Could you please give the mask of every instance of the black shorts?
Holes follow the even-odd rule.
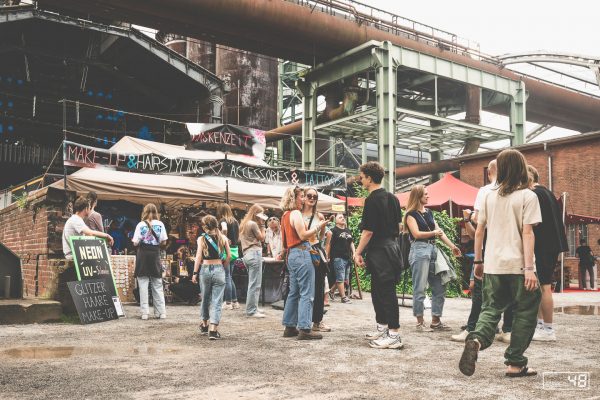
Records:
[[[550,252],[535,252],[536,265],[536,269],[538,277],[540,284],[544,285],[548,285],[552,283],[553,274],[557,261],[558,257],[558,253]]]

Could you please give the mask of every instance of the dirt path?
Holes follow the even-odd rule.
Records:
[[[373,317],[370,298],[348,305],[334,302],[324,320],[335,329],[321,341],[307,342],[281,338],[281,312],[267,308],[268,318],[261,320],[249,320],[238,310],[224,312],[221,330],[223,340],[210,342],[197,332],[199,307],[168,306],[169,319],[143,321],[139,319],[136,307],[126,306],[127,318],[107,323],[83,326],[66,324],[0,326],[0,399],[53,399],[57,398],[148,399],[391,399],[472,398],[483,399],[600,398],[600,310],[591,309],[596,315],[557,314],[555,322],[559,341],[555,343],[533,343],[528,352],[530,364],[539,371],[583,371],[591,373],[593,387],[585,392],[543,390],[541,376],[537,378],[509,380],[503,377],[503,353],[506,346],[498,342],[480,355],[475,375],[467,379],[456,369],[463,345],[449,341],[450,333],[414,333],[411,309],[401,308],[401,333],[405,346],[405,350],[373,350],[362,337],[372,326]],[[444,320],[456,329],[465,322],[470,306],[469,299],[447,299]],[[600,304],[600,294],[587,294],[575,296],[557,296],[557,305]]]

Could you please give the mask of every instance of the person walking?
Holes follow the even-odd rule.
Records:
[[[472,268],[471,276],[472,288],[472,304],[471,311],[469,315],[466,329],[460,333],[451,336],[451,340],[460,342],[464,342],[469,332],[474,330],[481,311],[483,296],[482,290],[483,286],[482,280],[475,277],[474,272],[474,268]],[[483,200],[487,195],[491,191],[497,186],[497,163],[495,159],[489,162],[487,170],[487,175],[490,183],[480,188],[477,194],[474,206],[474,212],[469,215],[465,220],[465,226],[468,232],[470,229],[474,238],[474,231],[477,225],[477,218],[482,205]],[[511,305],[504,311],[502,328],[497,330],[495,339],[501,342],[510,343],[513,319],[513,306]],[[486,236],[484,233],[483,246],[485,249],[486,240]],[[482,256],[485,260],[485,251],[483,249]]]
[[[283,337],[296,337],[300,340],[306,340],[323,339],[321,334],[312,330],[312,322],[313,304],[315,293],[315,268],[312,262],[308,239],[313,236],[324,227],[327,221],[321,221],[313,228],[307,230],[301,211],[305,199],[303,190],[297,186],[287,189],[279,205],[284,212],[281,219],[282,243],[286,257],[287,268],[289,272],[289,291],[285,304],[282,323],[284,327]]]
[[[436,238],[438,238],[450,248],[455,256],[459,257],[461,253],[458,247],[450,241],[434,219],[432,211],[425,208],[429,198],[427,189],[422,185],[415,185],[411,190],[403,223],[404,229],[410,233],[411,247],[409,255],[409,261],[412,273],[413,291],[413,315],[417,318],[416,330],[421,332],[444,331],[450,330],[450,327],[441,321],[445,299],[446,286],[442,283],[441,276],[435,272],[437,255]],[[432,292],[431,311],[433,320],[429,326],[424,322],[424,301],[426,297],[425,291],[428,282]]]
[[[217,207],[217,215],[216,217],[220,224],[221,231],[228,239],[228,243],[230,247],[231,256],[230,261],[224,263],[224,267],[226,280],[226,284],[224,296],[226,310],[239,309],[240,307],[237,297],[237,290],[232,277],[233,269],[231,262],[238,258],[239,229],[240,230],[238,221],[234,217],[230,206],[226,203],[220,203]]]
[[[151,286],[155,318],[166,319],[166,312],[162,276],[162,270],[160,258],[160,245],[168,239],[167,233],[164,224],[160,221],[159,214],[155,205],[149,202],[144,208],[141,216],[141,220],[137,225],[135,229],[132,241],[137,248],[136,264],[134,277],[136,277],[138,283],[140,299],[141,319],[147,320],[149,312],[148,297],[148,286]]]
[[[530,190],[525,157],[515,149],[502,150],[497,159],[497,187],[485,196],[478,218],[478,224],[475,236],[475,276],[479,279],[483,279],[483,301],[482,310],[474,330],[468,334],[459,364],[459,371],[468,376],[473,375],[479,351],[487,348],[492,344],[497,325],[504,309],[515,303],[514,319],[510,344],[505,352],[506,377],[536,376],[537,372],[527,366],[529,360],[523,355],[530,343],[536,327],[536,317],[541,298],[534,262],[534,238],[533,227],[543,221],[537,196]],[[482,245],[487,226],[487,240],[485,248],[485,265],[482,256]]]
[[[576,254],[579,259],[579,274],[580,290],[588,290],[586,282],[586,272],[589,273],[590,281],[590,289],[595,291],[595,280],[594,271],[595,257],[591,249],[587,244],[587,241],[584,239],[580,239],[580,246],[576,250]]]
[[[534,249],[536,269],[542,293],[541,302],[538,314],[537,326],[532,341],[556,341],[556,336],[553,326],[553,301],[551,285],[555,267],[560,253],[568,250],[568,245],[560,207],[553,193],[545,187],[539,184],[539,174],[536,168],[528,164],[528,171],[531,184],[531,188],[538,198],[543,222],[534,227],[535,243]]]
[[[318,262],[315,265],[315,287],[313,309],[313,331],[330,332],[331,328],[324,324],[323,320],[325,301],[325,277],[327,273],[327,267],[326,260],[323,259],[325,253],[320,244],[320,237],[323,237],[325,232],[325,226],[328,222],[321,213],[317,212],[318,197],[318,193],[316,189],[310,187],[304,189],[304,193],[305,199],[302,210],[302,216],[308,231],[320,227],[308,240],[313,254],[317,253]]]
[[[262,280],[262,269],[263,265],[262,248],[262,243],[265,239],[265,232],[264,223],[267,217],[263,214],[264,210],[261,206],[256,204],[251,206],[241,223],[240,230],[240,237],[243,253],[243,260],[248,272],[248,285],[246,301],[246,316],[256,318],[263,318],[266,316],[262,311],[258,309],[258,304]]]
[[[338,213],[335,218],[335,226],[331,231],[331,237],[327,244],[326,251],[328,260],[331,260],[332,266],[335,272],[335,281],[330,287],[330,292],[332,300],[336,287],[343,303],[349,304],[351,301],[347,296],[345,290],[345,284],[348,284],[351,264],[355,252],[355,248],[351,232],[346,225],[346,220],[344,214]]]
[[[201,221],[204,233],[200,235],[197,241],[197,251],[192,282],[197,283],[199,278],[202,298],[201,309],[201,321],[200,330],[201,334],[208,334],[209,340],[219,340],[221,336],[217,329],[221,319],[223,299],[226,285],[226,276],[224,265],[230,261],[231,255],[228,238],[220,232],[217,219],[211,215],[205,215]]]
[[[386,191],[381,185],[385,173],[383,168],[378,162],[368,162],[360,166],[359,178],[363,187],[369,192],[369,196],[365,199],[361,227],[361,235],[359,243],[354,254],[354,261],[358,267],[366,267],[367,272],[371,275],[371,282],[372,290],[371,294],[377,326],[375,331],[365,335],[370,347],[382,349],[401,349],[403,345],[399,332],[399,311],[396,293],[396,283],[400,280],[401,270],[399,260],[401,260],[401,252],[398,240],[402,218],[402,214],[399,202],[396,196]],[[362,256],[366,250],[366,261]]]

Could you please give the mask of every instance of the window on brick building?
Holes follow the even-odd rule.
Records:
[[[569,248],[569,257],[576,257],[575,250],[580,244],[582,239],[588,242],[588,228],[587,224],[572,224],[567,226],[567,236]]]

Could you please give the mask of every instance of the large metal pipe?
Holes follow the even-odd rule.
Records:
[[[383,41],[388,40],[397,45],[416,50],[512,79],[524,81],[529,94],[527,105],[527,116],[529,121],[554,125],[583,132],[600,128],[600,99],[523,76],[494,64],[477,60],[465,55],[446,50],[446,46],[436,47],[374,28],[366,23],[360,24],[287,1],[267,1],[245,0],[228,1],[216,0],[172,0],[168,2],[152,0],[40,0],[41,5],[50,5],[62,10],[68,9],[113,20],[117,19],[202,39],[211,38],[219,43],[260,53],[313,65],[371,40]],[[495,107],[490,110],[506,116],[506,107]]]

